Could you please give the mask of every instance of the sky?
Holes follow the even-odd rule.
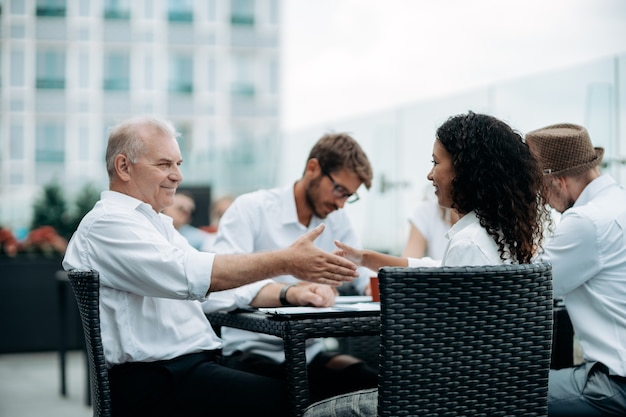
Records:
[[[288,132],[419,101],[483,87],[487,85],[542,73],[626,52],[626,0],[282,0],[282,129]]]

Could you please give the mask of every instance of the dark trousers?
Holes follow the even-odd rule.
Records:
[[[377,371],[362,361],[342,369],[330,369],[325,365],[338,353],[330,352],[321,352],[310,362],[307,368],[308,373],[310,398],[313,403],[336,395],[363,389],[378,387]],[[264,356],[251,353],[238,352],[225,358],[225,365],[238,370],[254,373],[273,378],[279,378],[285,380],[286,376],[285,364],[276,362]]]
[[[202,352],[186,355],[172,360],[147,363],[129,363],[112,367],[109,372],[112,400],[113,417],[133,416],[186,417],[200,416],[229,417],[272,416],[289,416],[289,406],[286,385],[284,381],[228,368],[218,363],[219,355],[215,352]]]

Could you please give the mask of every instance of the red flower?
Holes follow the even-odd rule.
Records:
[[[19,243],[10,230],[4,228],[0,228],[0,253],[4,253],[11,257],[15,257],[19,249]]]
[[[68,244],[67,240],[59,235],[52,226],[42,226],[32,230],[27,237],[23,244],[24,251],[41,251],[45,253],[64,253]]]

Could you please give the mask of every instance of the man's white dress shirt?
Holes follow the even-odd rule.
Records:
[[[127,195],[105,190],[92,210],[84,217],[69,243],[63,262],[64,269],[97,270],[100,275],[100,299],[101,331],[106,362],[108,367],[127,362],[145,362],[175,358],[184,354],[221,348],[221,344],[204,314],[201,301],[205,300],[210,285],[214,254],[196,251],[174,228],[170,217],[155,212],[151,206]]]
[[[307,227],[298,222],[293,185],[267,190],[261,190],[239,196],[229,208],[221,219],[214,248],[216,253],[251,253],[286,248],[305,233],[324,223],[325,229],[321,236],[316,239],[315,246],[330,252],[336,249],[334,239],[360,249],[361,245],[344,210],[338,210],[330,213],[324,220],[314,215]],[[281,339],[273,336],[224,327],[221,334],[224,345],[224,354],[229,355],[236,351],[249,352],[264,355],[278,362],[284,362],[283,344]],[[213,301],[213,306],[220,305],[226,307],[252,301],[260,289],[270,281],[266,280],[231,290],[211,294],[209,300]],[[360,275],[354,282],[356,291],[362,293],[373,272],[365,268],[359,268]],[[323,349],[321,342],[310,340],[307,347],[307,360],[309,361]],[[278,282],[295,283],[301,281],[291,276],[280,276],[273,279]],[[206,311],[212,310],[212,306],[207,304]]]
[[[600,362],[608,366],[610,373],[626,377],[626,191],[607,175],[603,175],[588,184],[572,207],[564,212],[553,234],[544,244],[544,252],[538,259],[552,263],[554,297],[564,297],[569,316],[583,351],[585,361]]]

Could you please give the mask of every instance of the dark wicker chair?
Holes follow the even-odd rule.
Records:
[[[108,373],[105,363],[100,327],[99,300],[99,275],[97,271],[84,271],[70,270],[68,276],[78,305],[84,332],[90,371],[93,406],[93,417],[111,417],[111,400]]]
[[[552,293],[551,266],[547,264],[472,267],[408,268],[384,267],[379,272],[381,295],[381,350],[380,354],[378,416],[547,416],[547,394],[552,332]]]
[[[365,336],[354,336],[338,338],[338,351],[344,353],[357,357],[365,362],[374,369],[378,368],[379,361],[380,339],[380,335],[369,335]]]

